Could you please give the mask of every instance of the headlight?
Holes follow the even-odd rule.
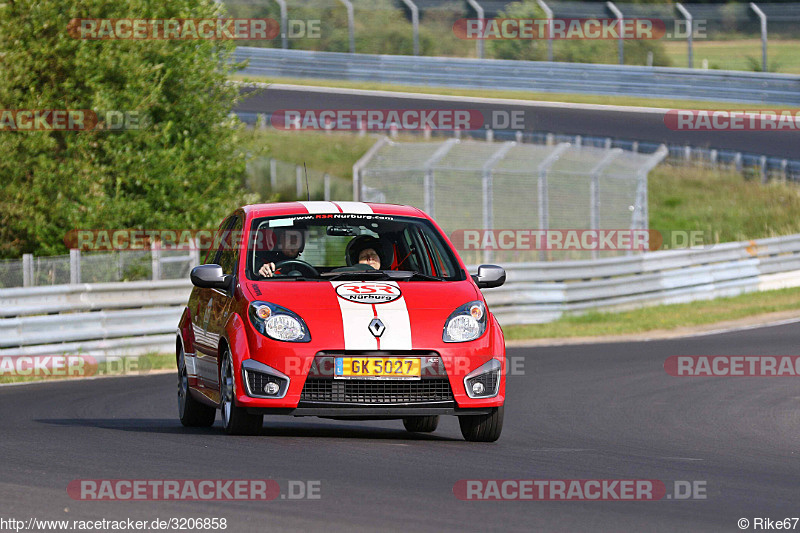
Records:
[[[299,315],[285,308],[268,302],[257,301],[250,304],[249,313],[250,321],[259,333],[275,340],[291,342],[310,342],[311,338],[307,327]]]
[[[443,342],[464,342],[476,339],[484,334],[486,327],[486,310],[482,301],[474,301],[466,304],[455,310],[446,321],[443,333]]]

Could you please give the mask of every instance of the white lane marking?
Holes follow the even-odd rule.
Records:
[[[371,207],[365,203],[361,202],[347,201],[338,201],[333,203],[337,204],[341,208],[344,213],[361,214],[373,214],[373,211]]]
[[[360,96],[367,96],[390,97],[396,99],[411,99],[471,103],[502,104],[540,108],[557,108],[600,111],[610,111],[664,115],[670,109],[666,108],[625,106],[612,105],[541,101],[499,98],[456,96],[425,93],[412,93],[396,91],[352,89],[331,87],[320,87],[286,84],[255,82],[238,82],[238,85],[287,91],[310,92],[329,94],[346,94]]]
[[[339,210],[333,202],[321,201],[300,201],[299,203],[303,205],[307,210],[309,214],[326,213],[339,213]]]

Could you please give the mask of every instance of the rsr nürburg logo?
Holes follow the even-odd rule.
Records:
[[[336,289],[337,295],[346,300],[358,303],[371,304],[378,304],[387,303],[396,300],[401,296],[401,292],[398,287],[384,283],[373,283],[356,282],[339,285]]]

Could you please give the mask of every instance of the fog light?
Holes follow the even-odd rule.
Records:
[[[485,389],[483,383],[479,382],[475,382],[472,386],[472,391],[474,395],[480,395],[484,393]]]
[[[274,395],[278,393],[280,388],[279,384],[278,384],[274,382],[268,382],[264,387],[264,392],[269,395]]]

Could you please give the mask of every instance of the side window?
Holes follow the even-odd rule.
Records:
[[[218,264],[217,260],[219,249],[219,245],[222,241],[223,234],[230,225],[234,217],[228,217],[220,224],[219,229],[215,232],[214,237],[209,246],[209,248],[201,264]]]
[[[242,219],[238,217],[233,217],[233,222],[232,226],[224,231],[217,258],[217,262],[222,268],[224,274],[235,274],[241,244],[243,223]]]

